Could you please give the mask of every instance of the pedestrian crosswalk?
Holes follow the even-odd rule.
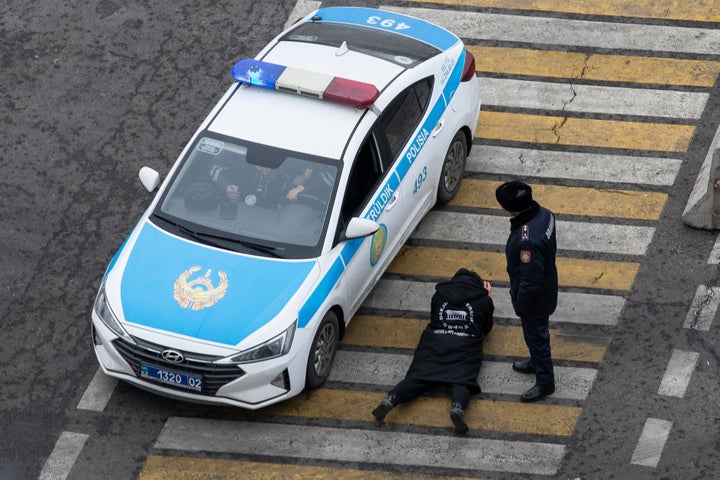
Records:
[[[432,211],[412,235],[349,326],[326,386],[263,410],[220,419],[198,406],[181,405],[184,414],[168,419],[139,477],[143,480],[195,478],[427,479],[491,478],[497,472],[545,476],[557,474],[624,307],[668,201],[668,197],[720,69],[720,62],[712,58],[720,49],[720,30],[703,27],[703,22],[720,22],[710,0],[658,4],[653,1],[566,2],[561,0],[434,0],[401,2],[385,8],[431,20],[459,34],[474,55],[482,89],[483,107],[461,190],[449,205]],[[472,401],[465,415],[472,430],[464,438],[453,434],[445,395],[431,395],[392,410],[383,425],[374,424],[370,411],[405,373],[425,323],[435,282],[451,276],[459,267],[471,268],[493,283],[496,323],[485,344],[485,360],[479,378],[483,393]],[[510,303],[503,250],[510,222],[495,201],[494,188],[512,177],[532,183],[534,198],[557,214],[560,291],[557,311],[551,316],[552,352],[556,363],[557,391],[541,404],[522,404],[517,396],[532,385],[533,379],[511,371],[510,362],[527,356],[520,326]]]

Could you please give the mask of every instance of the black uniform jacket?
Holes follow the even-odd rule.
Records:
[[[438,283],[431,302],[431,321],[423,332],[406,377],[440,383],[455,383],[467,385],[472,393],[480,393],[480,387],[477,378],[482,361],[482,345],[484,337],[492,328],[494,307],[493,302],[478,275],[466,269],[460,269],[450,281]]]
[[[558,277],[556,265],[556,240],[555,217],[550,211],[534,202],[529,210],[525,211],[511,219],[511,230],[506,246],[507,270],[510,280],[510,294],[515,313],[522,318],[529,319],[548,316],[553,313],[557,305],[558,289]]]

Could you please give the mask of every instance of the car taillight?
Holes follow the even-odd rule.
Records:
[[[464,82],[471,80],[474,75],[475,77],[476,69],[476,65],[474,56],[470,52],[466,50],[465,53],[465,61],[461,78],[461,81]]]

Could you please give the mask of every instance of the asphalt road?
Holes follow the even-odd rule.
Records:
[[[9,0],[0,8],[0,123],[3,133],[0,143],[0,223],[3,232],[0,253],[0,309],[4,333],[0,361],[5,367],[0,389],[0,479],[36,479],[67,419],[67,409],[76,404],[97,368],[89,335],[89,313],[100,278],[109,260],[151,198],[137,180],[138,169],[147,164],[165,173],[195,129],[232,80],[229,72],[236,59],[254,55],[286,23],[294,1],[120,2],[109,0],[82,2],[28,2]],[[139,453],[129,452],[127,471],[115,465],[115,475],[93,475],[84,478],[128,478]]]
[[[92,432],[101,439],[86,446],[71,478],[135,478],[168,417],[178,414],[175,403],[120,384],[105,413],[81,412],[74,409],[97,369],[89,335],[89,314],[98,284],[107,263],[151,198],[136,179],[139,168],[147,164],[165,173],[190,136],[232,80],[228,71],[237,59],[255,54],[284,24],[296,3],[292,0],[263,2],[125,2],[101,0],[77,4],[8,0],[0,10],[0,128],[0,223],[3,241],[0,250],[0,317],[4,333],[0,359],[4,367],[0,390],[0,480],[36,479],[62,431]],[[713,478],[720,468],[717,407],[720,403],[716,328],[700,333],[682,326],[698,285],[719,285],[718,266],[706,263],[717,234],[685,227],[680,218],[708,148],[720,124],[720,86],[715,83],[674,184],[668,188],[668,200],[602,364],[570,441],[559,478],[572,478],[581,471],[587,479],[662,478]],[[673,418],[674,432],[664,450],[662,471],[630,466],[621,452],[632,451],[640,435],[638,418]],[[657,395],[657,388],[672,350],[699,352],[699,358],[689,395],[681,399]],[[243,419],[243,412],[219,413],[213,417]]]

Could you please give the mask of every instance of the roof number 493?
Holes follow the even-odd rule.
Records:
[[[410,25],[406,24],[402,22],[399,23],[392,19],[386,18],[384,19],[378,16],[372,16],[367,19],[367,23],[371,25],[378,25],[385,28],[395,30],[402,30],[411,28]]]

